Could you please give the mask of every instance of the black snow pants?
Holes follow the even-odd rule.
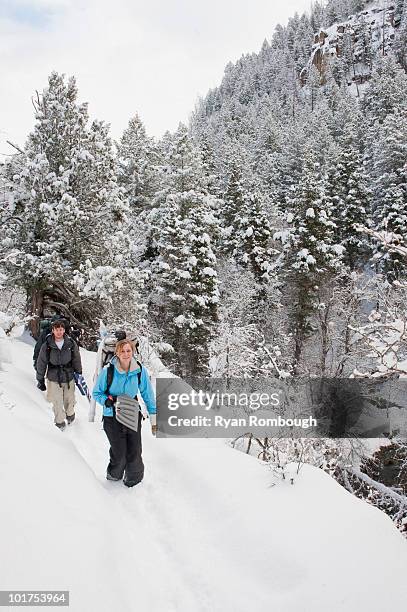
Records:
[[[120,479],[124,476],[126,480],[134,483],[138,483],[143,479],[144,473],[144,465],[142,459],[141,425],[142,419],[141,411],[139,413],[138,428],[137,432],[130,429],[117,421],[115,417],[103,416],[103,427],[110,444],[110,461],[107,468],[108,473],[114,478]]]

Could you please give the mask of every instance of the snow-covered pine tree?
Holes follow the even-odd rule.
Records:
[[[182,375],[204,375],[208,373],[209,346],[217,319],[218,285],[214,247],[217,237],[216,198],[207,193],[204,174],[199,152],[192,141],[185,126],[181,124],[173,136],[167,134],[162,145],[163,155],[161,170],[161,190],[156,194],[155,207],[150,215],[152,227],[154,247],[157,256],[153,266],[152,286],[156,289],[152,298],[151,309],[155,314],[156,323],[166,340],[172,344],[176,354],[175,370]]]
[[[44,307],[65,313],[77,325],[90,332],[111,296],[123,288],[125,278],[132,270],[127,219],[127,206],[119,199],[114,169],[114,159],[107,126],[96,121],[89,130],[87,104],[78,104],[76,80],[54,72],[50,75],[48,86],[35,100],[36,122],[20,160],[20,170],[15,173],[15,164],[9,166],[9,176],[16,208],[22,221],[14,227],[10,249],[12,254],[7,261],[7,268],[13,281],[27,292],[29,311],[33,317],[31,329],[35,335]]]
[[[118,184],[123,188],[125,196],[129,203],[133,216],[137,216],[137,214],[151,205],[151,201],[155,188],[155,174],[154,166],[157,162],[153,140],[147,136],[145,128],[137,113],[129,122],[117,146],[117,172]]]
[[[222,228],[222,250],[227,254],[233,254],[238,247],[238,242],[234,234],[234,228],[235,217],[237,213],[243,206],[245,195],[245,189],[238,164],[234,161],[230,164],[229,171],[229,177],[226,190],[223,196],[224,203],[221,212],[220,217]]]
[[[407,109],[399,109],[385,117],[380,129],[377,139],[373,146],[373,202],[375,226],[379,229],[384,229],[403,237],[407,236]],[[405,276],[405,262],[401,261],[398,254],[390,252],[384,252],[383,263],[385,272],[392,278],[397,278],[401,275]]]
[[[202,190],[205,190],[204,179],[202,169],[202,161],[200,153],[194,144],[189,134],[188,129],[184,124],[180,123],[177,131],[173,134],[168,134],[166,139],[163,140],[163,164],[161,168],[161,181],[164,188],[164,193],[168,193],[183,192],[198,187]]]
[[[407,4],[404,0],[400,0],[396,3],[400,6],[396,6],[396,15],[400,20],[400,24],[395,42],[395,53],[397,60],[404,70],[407,71]]]
[[[368,23],[363,13],[358,19],[355,28],[355,41],[353,49],[355,63],[363,65],[359,68],[368,67],[369,72],[371,73],[373,66],[373,62],[375,54],[372,43],[372,34]]]
[[[204,176],[204,182],[207,190],[219,199],[221,196],[221,186],[217,171],[216,157],[214,145],[208,134],[203,134],[198,142],[198,143]]]
[[[91,156],[81,169],[82,176],[79,181],[81,191],[80,198],[83,210],[87,213],[86,223],[78,228],[81,244],[86,245],[81,255],[82,261],[74,275],[74,284],[82,296],[101,301],[101,306],[104,310],[103,317],[107,320],[124,320],[133,325],[138,323],[139,317],[144,315],[145,305],[140,302],[138,291],[143,284],[144,277],[135,266],[135,256],[137,245],[134,240],[135,234],[129,205],[117,183],[116,172],[116,162],[112,141],[109,135],[109,126],[102,121],[94,120],[88,131],[88,152]],[[87,244],[91,237],[91,245]]]
[[[363,165],[363,159],[360,149],[358,126],[361,122],[361,117],[356,114],[353,118],[349,119],[345,126],[343,138],[339,145],[339,154],[332,159],[328,172],[327,195],[332,205],[331,212],[337,226],[335,233],[337,241],[344,247],[343,261],[352,270],[362,265],[366,260],[370,249],[367,238],[355,229],[355,224],[370,224],[370,205],[371,195],[368,185],[368,177]]]
[[[347,20],[350,16],[361,11],[369,1],[367,0],[328,0],[328,1],[325,7],[326,21],[325,26],[329,26],[335,22],[339,22],[343,20]]]
[[[285,294],[294,342],[294,372],[299,373],[301,357],[305,341],[312,332],[311,318],[313,313],[318,306],[317,297],[320,287],[324,288],[338,273],[341,267],[341,258],[344,248],[334,240],[336,225],[332,219],[331,206],[326,196],[325,177],[319,163],[315,161],[315,154],[309,150],[306,154],[302,177],[290,201],[290,208],[286,218],[288,229],[276,233],[274,237],[282,242],[283,249],[280,260],[280,278],[286,285]]]
[[[368,138],[373,142],[382,123],[388,114],[392,113],[395,109],[407,107],[407,75],[397,62],[392,54],[379,59],[369,84],[361,103],[362,110],[367,116],[369,131]]]
[[[297,39],[295,47],[296,51],[296,61],[298,74],[300,74],[303,68],[306,64],[310,56],[312,45],[314,42],[314,31],[308,13],[303,13],[300,18],[300,25],[296,37]]]
[[[223,196],[223,204],[220,218],[222,225],[222,251],[227,254],[232,255],[236,262],[244,267],[249,267],[253,273],[258,283],[263,284],[268,282],[273,252],[270,247],[270,241],[272,234],[272,230],[269,219],[265,211],[264,198],[258,190],[248,184],[244,179],[237,155],[232,155],[229,165],[229,176],[226,190]]]
[[[272,229],[268,218],[264,210],[263,196],[257,191],[245,195],[243,206],[240,210],[236,212],[234,229],[236,238],[238,243],[237,247],[233,253],[236,261],[251,269],[256,279],[260,283],[266,283],[270,279],[271,265],[271,259],[274,253],[270,247],[270,241],[272,233]]]
[[[216,221],[210,206],[210,196],[191,190],[167,196],[166,204],[157,236],[158,259],[156,279],[159,303],[158,308],[158,319],[162,332],[174,348],[177,358],[176,370],[181,374],[206,375],[209,355],[208,346],[214,332],[214,325],[217,318],[218,284],[216,268],[216,257],[213,249],[216,227]]]
[[[257,126],[256,137],[253,143],[252,166],[253,173],[256,177],[262,192],[267,193],[270,200],[275,202],[279,201],[280,186],[279,180],[282,146],[284,138],[284,131],[279,121],[273,113],[267,113],[257,119]]]
[[[311,6],[310,17],[310,22],[314,33],[319,33],[320,29],[324,24],[326,19],[325,14],[325,8],[323,3],[318,0],[312,2]]]

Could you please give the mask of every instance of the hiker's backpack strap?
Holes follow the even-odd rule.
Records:
[[[105,393],[108,395],[109,395],[110,388],[113,381],[114,373],[114,365],[113,363],[109,363],[107,367],[107,384]]]
[[[52,336],[52,335],[50,332],[46,337],[44,342],[46,345],[47,360],[47,364],[49,364],[50,360],[50,356],[51,348],[49,343]]]
[[[137,373],[138,383],[139,388],[141,384],[142,369],[142,365],[138,360],[137,363],[138,364],[140,368],[140,372]]]
[[[110,388],[113,380],[114,372],[114,365],[113,363],[109,363],[107,367],[107,382],[105,394],[109,395]],[[140,368],[140,372],[137,373],[138,383],[139,387],[141,384],[142,366],[140,362],[138,360],[137,362]]]
[[[140,388],[141,383],[142,369],[142,365],[138,360],[137,363],[138,364],[140,368],[140,372],[137,373],[138,383],[138,387]],[[146,419],[145,418],[140,408],[140,412],[142,420]],[[135,399],[137,399],[137,394],[136,397]]]

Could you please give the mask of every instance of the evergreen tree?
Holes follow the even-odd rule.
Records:
[[[332,218],[331,206],[326,197],[325,179],[319,163],[315,161],[315,155],[309,150],[306,155],[301,179],[290,201],[290,210],[287,214],[288,229],[277,233],[275,237],[282,242],[283,250],[280,262],[280,276],[287,284],[288,294],[287,303],[294,342],[294,363],[295,373],[299,371],[301,356],[305,342],[312,332],[311,318],[316,306],[319,285],[325,284],[337,274],[341,266],[341,256],[344,250],[342,246],[335,242],[335,224]]]
[[[13,230],[12,258],[6,263],[14,282],[27,292],[30,312],[34,317],[31,331],[37,332],[38,319],[45,307],[62,311],[76,324],[91,329],[95,323],[95,315],[102,313],[112,294],[121,289],[128,274],[134,279],[137,274],[133,269],[128,231],[127,205],[120,200],[114,170],[114,158],[107,126],[95,121],[89,130],[87,104],[77,104],[77,87],[73,77],[66,82],[64,76],[53,72],[49,78],[49,85],[35,103],[36,123],[20,159],[20,171],[16,174],[13,165],[9,166],[9,176],[13,191],[18,200],[15,204],[22,220]]]
[[[318,33],[325,23],[325,9],[323,4],[317,0],[311,4],[311,11],[310,20],[312,29],[314,33]]]
[[[157,262],[156,283],[158,294],[157,314],[165,336],[172,345],[177,355],[176,369],[182,375],[204,375],[208,374],[209,344],[214,332],[214,325],[217,317],[218,285],[216,269],[216,259],[213,248],[216,229],[216,221],[208,206],[210,197],[191,190],[167,196],[164,213],[159,222],[157,237],[157,246],[159,254]]]
[[[223,196],[224,203],[221,212],[222,234],[222,249],[227,254],[233,254],[238,247],[238,241],[234,234],[234,225],[237,212],[242,209],[245,197],[245,187],[239,166],[235,159],[231,161],[229,168],[229,178],[226,190]]]
[[[362,109],[368,117],[369,125],[377,132],[376,122],[382,124],[388,114],[399,108],[405,108],[407,104],[407,76],[397,63],[392,55],[380,59],[369,83],[369,86],[361,103]]]
[[[363,14],[358,19],[357,25],[355,27],[355,42],[353,51],[355,60],[355,62],[361,63],[368,67],[369,71],[372,71],[374,56],[374,51],[372,43],[372,35],[369,26]]]
[[[407,71],[407,4],[402,0],[398,9],[398,14],[400,21],[400,23],[396,38],[394,47],[397,60],[405,71]]]
[[[156,206],[150,216],[153,244],[157,255],[153,264],[153,275],[152,282],[155,293],[152,298],[151,309],[162,332],[172,345],[177,355],[177,371],[183,374],[203,375],[208,373],[209,347],[217,317],[218,287],[214,246],[217,236],[217,223],[215,213],[217,199],[207,192],[205,175],[199,151],[194,145],[185,126],[181,124],[174,135],[167,134],[161,144],[162,156],[161,173],[162,179],[161,188],[155,197]]]
[[[343,139],[340,145],[339,154],[333,159],[328,174],[327,194],[332,204],[332,217],[335,221],[337,226],[335,233],[339,242],[344,248],[343,260],[352,270],[361,265],[366,258],[369,248],[366,237],[355,229],[355,224],[361,225],[370,223],[370,200],[371,196],[368,186],[368,177],[364,169],[362,156],[360,152],[357,125],[358,115],[352,121],[348,121],[345,128]]]
[[[272,230],[264,208],[264,200],[259,192],[251,189],[243,179],[238,160],[235,156],[231,158],[229,170],[229,179],[226,191],[223,198],[223,204],[221,217],[222,227],[222,250],[227,254],[232,255],[236,262],[244,267],[249,267],[259,283],[264,283],[269,280],[272,252],[270,248],[270,241]]]
[[[235,241],[237,244],[233,254],[237,262],[242,264],[246,267],[250,267],[254,275],[258,282],[263,283],[269,280],[269,274],[271,270],[271,260],[272,252],[270,248],[270,241],[272,230],[269,220],[265,213],[263,199],[259,192],[253,192],[249,194],[245,194],[243,205],[240,210],[236,212],[234,223],[234,227]]]
[[[117,146],[117,169],[118,183],[123,189],[132,211],[136,215],[150,205],[152,196],[154,192],[154,180],[155,178],[154,167],[155,158],[153,141],[147,135],[144,126],[139,117],[136,114],[130,121]]]
[[[197,149],[189,135],[188,129],[184,124],[180,123],[177,130],[174,134],[166,133],[161,142],[160,150],[161,156],[161,164],[158,169],[160,185],[164,188],[159,191],[158,201],[161,201],[167,194],[187,191],[192,189],[205,190],[205,182],[200,151]]]
[[[328,0],[328,1],[325,7],[325,11],[327,19],[326,25],[328,26],[336,22],[339,22],[343,20],[347,20],[350,16],[363,10],[368,1],[369,0]]]
[[[407,235],[407,109],[401,109],[387,116],[383,123],[373,150],[373,202],[375,223],[378,228],[393,232],[403,237]],[[404,265],[400,260],[399,256],[388,252],[384,257],[385,269],[390,275],[398,277],[404,270]]]

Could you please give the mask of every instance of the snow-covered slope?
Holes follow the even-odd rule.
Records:
[[[303,73],[304,80],[311,65],[315,65],[321,73],[324,69],[323,64],[331,58],[347,55],[351,58],[352,70],[348,73],[349,85],[356,83],[360,85],[370,78],[372,68],[371,64],[373,57],[377,58],[392,47],[395,36],[395,30],[399,24],[400,19],[395,10],[395,3],[382,0],[378,0],[367,5],[363,11],[354,15],[350,15],[348,19],[325,28],[316,33],[310,61]]]
[[[88,404],[80,397],[77,409],[78,420],[64,433],[52,426],[52,411],[35,385],[31,361],[32,347],[17,339],[11,342],[13,360],[0,375],[0,480],[2,499],[0,506],[1,589],[70,589],[70,609],[74,612],[94,611],[187,612],[243,611],[261,609],[289,612],[381,611],[391,605],[392,609],[404,609],[407,598],[407,544],[387,516],[346,492],[324,472],[305,465],[293,485],[278,482],[274,487],[270,469],[255,459],[235,451],[219,440],[154,439],[146,426],[143,431],[143,452],[146,468],[145,480],[133,489],[104,480],[108,449],[99,414],[94,423],[88,422]],[[86,374],[89,381],[95,355],[82,351]]]

